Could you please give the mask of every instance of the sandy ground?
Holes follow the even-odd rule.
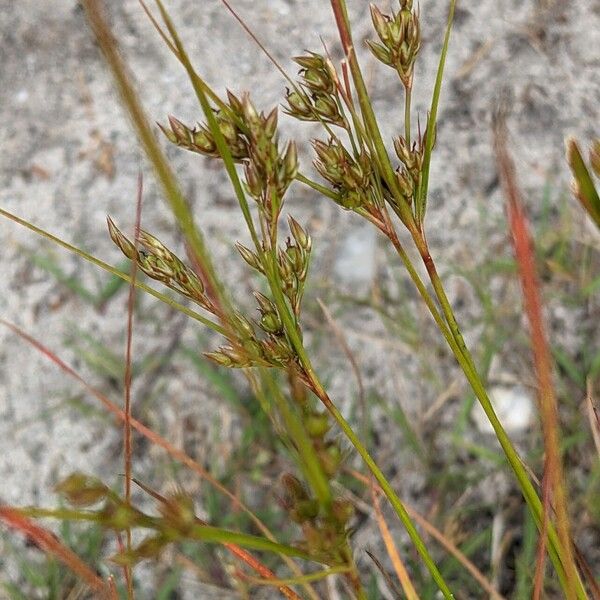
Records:
[[[513,102],[510,123],[512,147],[531,213],[538,215],[543,188],[549,184],[559,197],[570,179],[564,162],[564,136],[575,135],[587,143],[598,130],[600,87],[600,1],[483,0],[476,3],[460,3],[449,55],[439,123],[428,216],[431,245],[445,267],[457,260],[472,267],[486,251],[483,241],[508,253],[499,224],[503,210],[491,148],[490,116],[498,95],[507,89]],[[137,174],[145,176],[144,226],[177,248],[181,243],[120,107],[81,10],[75,1],[0,1],[0,201],[2,207],[114,264],[121,258],[106,234],[105,217],[110,213],[124,229],[132,229]],[[121,432],[110,421],[84,416],[74,402],[83,398],[81,390],[6,328],[0,328],[0,502],[54,504],[53,483],[78,468],[114,481],[121,469],[118,451]],[[38,338],[118,400],[118,382],[113,388],[84,360],[91,343],[80,338],[82,333],[122,355],[125,340],[126,296],[124,289],[100,310],[80,298],[32,260],[32,255],[47,256],[91,291],[107,279],[93,268],[11,222],[0,220],[0,315]],[[265,109],[280,101],[286,83],[217,0],[168,0],[167,4],[200,71],[218,92],[251,90],[258,106]],[[157,390],[144,412],[162,432],[191,448],[217,470],[240,435],[237,417],[182,360],[156,376],[145,374],[136,381],[135,390]],[[390,273],[381,265],[385,257],[375,237],[356,219],[299,187],[289,195],[288,208],[302,223],[308,223],[315,240],[314,296],[337,291],[366,295],[376,277]],[[170,112],[191,123],[200,116],[186,77],[152,29],[135,0],[108,2],[110,16],[152,120],[163,120]],[[231,242],[248,239],[231,190],[215,165],[171,148],[167,149],[227,281],[235,287],[241,305],[249,306],[249,280]],[[320,36],[338,57],[329,5],[321,0],[238,0],[233,3],[288,71],[295,72],[289,57],[321,46]],[[410,412],[423,412],[436,396],[413,380],[418,370],[401,344],[385,346],[386,326],[369,310],[341,317],[369,385],[383,377],[387,383],[377,388],[382,396],[402,393]],[[140,358],[161,352],[176,338],[194,345],[199,330],[147,297],[143,299],[135,333],[136,353]],[[414,107],[423,119],[426,112],[445,20],[446,2],[422,0],[423,52],[418,63]],[[368,82],[388,140],[401,128],[401,97],[394,77],[363,52]],[[347,363],[333,342],[320,339],[317,351],[334,357],[322,369],[342,407],[348,408],[357,395]],[[371,35],[367,2],[349,1],[357,41]],[[283,118],[281,136],[308,140],[316,130]],[[477,310],[469,306],[472,294],[451,280],[454,298],[463,296],[460,311],[467,319]],[[316,309],[307,324],[317,340],[322,319]],[[149,451],[138,459],[140,471],[155,458]],[[389,424],[375,416],[383,435]],[[310,164],[306,149],[300,155],[307,170]],[[369,529],[358,540],[369,544]],[[409,478],[405,495],[413,495]],[[204,335],[202,348],[211,347]],[[467,335],[476,341],[476,329]]]

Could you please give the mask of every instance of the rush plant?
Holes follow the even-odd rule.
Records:
[[[153,289],[151,293],[222,336],[220,346],[206,349],[206,356],[220,366],[241,370],[297,465],[297,473],[282,473],[283,507],[302,535],[295,545],[279,543],[263,523],[258,522],[259,536],[214,527],[195,516],[193,499],[182,490],[167,498],[143,487],[157,502],[159,516],[147,514],[99,480],[76,473],[57,488],[74,509],[6,509],[0,516],[17,528],[31,527],[29,518],[48,516],[93,522],[127,537],[114,561],[123,566],[129,597],[133,597],[132,570],[137,561],[157,556],[167,545],[188,540],[221,544],[288,598],[319,598],[323,592],[314,582],[334,574],[343,577],[350,597],[367,598],[365,578],[356,564],[352,540],[353,505],[338,490],[344,455],[341,433],[364,463],[386,546],[405,598],[420,597],[378,509],[380,494],[387,498],[443,598],[454,598],[452,590],[418,528],[416,520],[359,435],[330,396],[304,342],[302,302],[314,247],[308,229],[291,216],[283,224],[282,211],[295,185],[306,185],[323,199],[365,219],[383,235],[402,264],[490,422],[540,535],[542,553],[547,552],[566,598],[582,600],[597,588],[585,569],[580,570],[570,530],[566,489],[562,475],[560,451],[549,448],[543,498],[496,414],[476,363],[463,337],[428,243],[427,211],[430,168],[436,141],[436,123],[456,0],[449,1],[448,18],[430,108],[423,130],[414,127],[411,98],[421,43],[419,10],[411,0],[402,0],[389,14],[372,4],[373,39],[367,43],[373,55],[397,77],[404,104],[404,128],[391,141],[395,154],[388,153],[357,56],[345,0],[329,0],[345,58],[337,66],[327,54],[312,51],[293,58],[299,68],[297,82],[289,77],[284,112],[297,120],[321,124],[323,136],[313,140],[280,141],[277,108],[261,112],[248,92],[220,97],[204,80],[191,61],[162,0],[153,9],[139,1],[165,43],[187,73],[204,118],[202,124],[187,124],[171,115],[159,127],[168,142],[222,165],[229,177],[251,239],[251,247],[237,243],[238,253],[262,285],[254,294],[258,318],[244,310],[221,281],[209,248],[145,113],[96,0],[83,0],[89,22],[116,82],[119,94],[186,242],[188,257],[179,257],[151,233],[139,228],[132,240],[108,217],[108,235],[134,266],[129,276],[62,242],[57,242],[145,291],[150,289],[135,277],[136,269],[196,305],[192,309]],[[190,466],[190,461],[131,417],[130,406],[123,412],[93,391],[106,406],[123,420],[126,431],[134,428]],[[546,377],[541,406],[547,410],[547,443],[559,443],[550,379]],[[292,574],[281,580],[250,552],[271,552],[285,559]],[[297,146],[312,144],[315,167],[322,179],[315,182],[300,170]],[[134,546],[131,530],[149,530],[150,535]],[[571,162],[580,174],[585,167],[571,148]],[[585,205],[592,192],[581,182],[579,192]],[[413,249],[423,264],[419,267],[410,257]],[[503,165],[509,164],[502,146],[498,146]],[[290,383],[288,390],[277,373],[283,373]],[[69,554],[66,563],[82,569]],[[105,594],[116,594],[109,581]],[[512,179],[506,174],[505,183],[510,192]],[[127,485],[132,481],[130,469],[126,467]],[[304,560],[302,570],[291,558]],[[537,375],[549,375],[545,365]],[[95,586],[102,585],[88,573]]]

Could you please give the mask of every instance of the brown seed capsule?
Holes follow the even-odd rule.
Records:
[[[298,170],[298,161],[297,148],[295,142],[291,141],[293,142],[289,142],[285,151],[283,160],[284,166],[285,174],[287,178],[290,182],[296,177]]]
[[[156,123],[160,129],[170,142],[176,144],[178,143],[178,139],[176,134],[171,130],[161,124],[161,123],[158,122]]]
[[[298,118],[314,120],[314,115],[310,105],[306,96],[296,91],[291,92],[288,90],[286,97],[289,107],[287,113]]]
[[[138,560],[142,559],[157,558],[168,542],[166,538],[161,535],[156,536],[152,536],[145,539],[138,545],[132,553]]]
[[[299,247],[290,245],[286,249],[286,253],[287,259],[292,267],[295,273],[300,273],[304,269],[305,265],[305,257],[303,253]]]
[[[118,504],[110,503],[101,510],[101,522],[106,527],[118,531],[122,531],[136,526],[144,516],[142,513],[130,505],[122,502]]]
[[[112,240],[121,250],[125,256],[131,260],[137,260],[137,251],[136,251],[133,243],[121,233],[110,217],[107,217],[107,222],[109,233]]]
[[[298,501],[289,512],[290,512],[290,516],[296,523],[302,523],[313,520],[319,515],[319,502],[315,499],[310,499],[308,500]]]
[[[174,528],[181,533],[187,532],[197,521],[194,509],[194,503],[192,497],[188,494],[184,492],[178,492],[166,498],[159,503],[158,509],[161,514],[169,526]]]
[[[306,489],[302,483],[297,477],[290,473],[284,473],[281,478],[282,485],[284,486],[286,493],[293,502],[301,501],[308,499],[308,494]]]
[[[221,351],[214,351],[212,352],[205,352],[204,355],[205,357],[221,366],[230,367],[235,366],[230,358]]]
[[[331,425],[327,414],[314,412],[307,416],[304,421],[306,430],[310,437],[315,438],[322,438],[330,429]]]
[[[311,238],[296,220],[290,215],[288,217],[288,223],[291,233],[293,237],[300,247],[304,249],[308,253],[310,253],[312,244]]]
[[[264,131],[266,135],[269,139],[272,139],[276,133],[278,121],[278,111],[275,107],[269,114],[266,119],[264,123]]]
[[[250,249],[239,243],[236,243],[236,247],[238,251],[246,263],[253,268],[263,273],[263,268],[260,259],[256,253],[250,250]]]
[[[238,97],[233,94],[234,93],[227,89],[227,95],[228,99],[232,112],[237,115],[241,116],[243,112],[243,107],[242,103]]]
[[[250,338],[254,337],[255,333],[254,328],[251,322],[245,316],[240,313],[236,311],[234,314],[234,319],[233,324],[236,329],[240,332],[241,336],[246,338]]]
[[[191,130],[184,124],[172,115],[171,114],[168,118],[171,129],[175,135],[177,139],[177,143],[183,145],[187,145],[191,143],[192,139]]]
[[[325,449],[320,452],[320,456],[323,468],[327,474],[331,476],[335,474],[337,471],[341,462],[342,456],[341,450],[335,442],[331,442]]]
[[[106,498],[110,489],[98,479],[93,477],[88,476],[82,473],[77,472],[72,474],[61,482],[55,488],[56,492],[64,496],[67,501],[73,506],[84,507],[92,505]]]
[[[349,501],[345,500],[335,500],[332,504],[332,514],[335,519],[340,526],[345,526],[352,517],[354,513],[354,507]]]
[[[388,40],[388,28],[389,20],[374,4],[370,4],[370,11],[373,24],[376,32],[380,38],[384,42]]]
[[[259,292],[254,292],[254,295],[259,305],[259,310],[260,308],[261,313],[265,314],[270,313],[276,313],[277,311],[275,304],[268,298],[263,294]]]
[[[224,347],[219,350],[232,361],[232,366],[239,367],[244,367],[249,365],[249,358],[242,348]]]

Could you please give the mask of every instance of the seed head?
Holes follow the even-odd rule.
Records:
[[[331,425],[327,414],[321,413],[315,411],[306,416],[304,421],[306,430],[310,437],[315,438],[323,438],[330,429]]]
[[[279,317],[276,313],[272,312],[263,315],[260,322],[260,326],[266,333],[274,335],[279,335],[283,332],[283,327],[281,321]]]
[[[268,298],[263,294],[259,292],[254,292],[254,295],[259,305],[259,309],[262,315],[272,313],[277,314],[277,309],[274,303]]]
[[[299,166],[298,161],[297,147],[295,142],[292,141],[288,143],[283,160],[283,164],[282,183],[289,181],[290,182],[297,176]]]
[[[82,473],[77,472],[72,474],[56,486],[55,490],[63,496],[71,505],[79,507],[86,507],[94,504],[106,498],[109,492],[109,488],[98,479],[93,477],[88,476]]]
[[[119,564],[130,564],[134,563],[138,560],[147,559],[156,559],[169,541],[162,535],[157,536],[151,536],[146,538],[130,553],[132,559],[131,563],[124,562]],[[114,557],[112,562],[119,562],[119,558],[126,557],[130,554],[125,552],[118,555],[116,561]]]
[[[203,124],[192,128],[172,116],[168,116],[169,128],[160,124],[158,125],[169,141],[191,151],[212,157],[220,157],[216,143],[210,129]],[[223,112],[214,110],[217,123],[231,154],[233,159],[238,162],[246,158],[248,154],[246,141],[233,118]]]
[[[194,508],[194,503],[192,497],[183,490],[169,496],[159,503],[158,509],[169,528],[173,528],[180,533],[185,534],[197,521]]]
[[[295,354],[290,348],[286,340],[282,337],[271,337],[261,341],[263,354],[270,363],[276,366],[288,366],[290,362],[294,359]]]
[[[295,240],[300,247],[304,249],[308,253],[310,253],[312,244],[311,238],[295,219],[290,215],[288,218],[288,224],[292,235]]]
[[[261,260],[257,254],[245,246],[238,242],[236,243],[236,247],[241,256],[248,265],[262,273],[264,273],[264,271]]]
[[[419,14],[412,9],[412,0],[400,0],[400,11],[385,16],[374,4],[370,6],[373,25],[381,43],[370,41],[366,41],[369,47],[378,60],[396,69],[405,87],[411,87],[415,61],[421,45]]]
[[[107,223],[110,236],[112,240],[121,250],[125,256],[131,260],[136,260],[137,254],[133,243],[128,240],[116,226],[111,218],[107,216]]]
[[[233,325],[240,335],[241,338],[251,339],[255,337],[255,332],[254,327],[250,321],[243,315],[235,310],[233,320]]]
[[[286,113],[300,120],[316,122],[321,121],[325,123],[346,127],[346,121],[340,113],[338,91],[338,79],[334,67],[328,59],[318,54],[310,52],[308,55],[296,57],[295,62],[301,66],[299,88],[291,92],[287,90],[287,101],[289,106]]]
[[[352,210],[368,202],[368,193],[371,187],[371,165],[368,155],[363,151],[358,157],[354,157],[344,148],[340,142],[332,138],[326,143],[316,139],[313,143],[318,158],[314,163],[316,168],[322,176],[330,182],[339,195],[339,203],[345,208]]]
[[[205,293],[205,288],[203,283],[193,270],[187,266],[157,238],[148,232],[141,229],[138,235],[138,239],[141,249],[136,251],[135,247],[132,242],[128,240],[116,226],[112,220],[107,218],[110,237],[130,260],[134,260],[142,271],[151,278],[162,282],[172,289],[195,301],[208,310],[215,309]]]
[[[243,368],[251,366],[251,359],[243,348],[221,347],[217,351],[205,353],[204,354],[207,358],[222,366],[234,368]]]

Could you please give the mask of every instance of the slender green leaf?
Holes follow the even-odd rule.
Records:
[[[599,228],[600,226],[600,198],[591,175],[585,163],[578,146],[574,139],[567,141],[567,158],[575,179],[576,189],[576,194],[582,205],[589,215],[594,221]]]

